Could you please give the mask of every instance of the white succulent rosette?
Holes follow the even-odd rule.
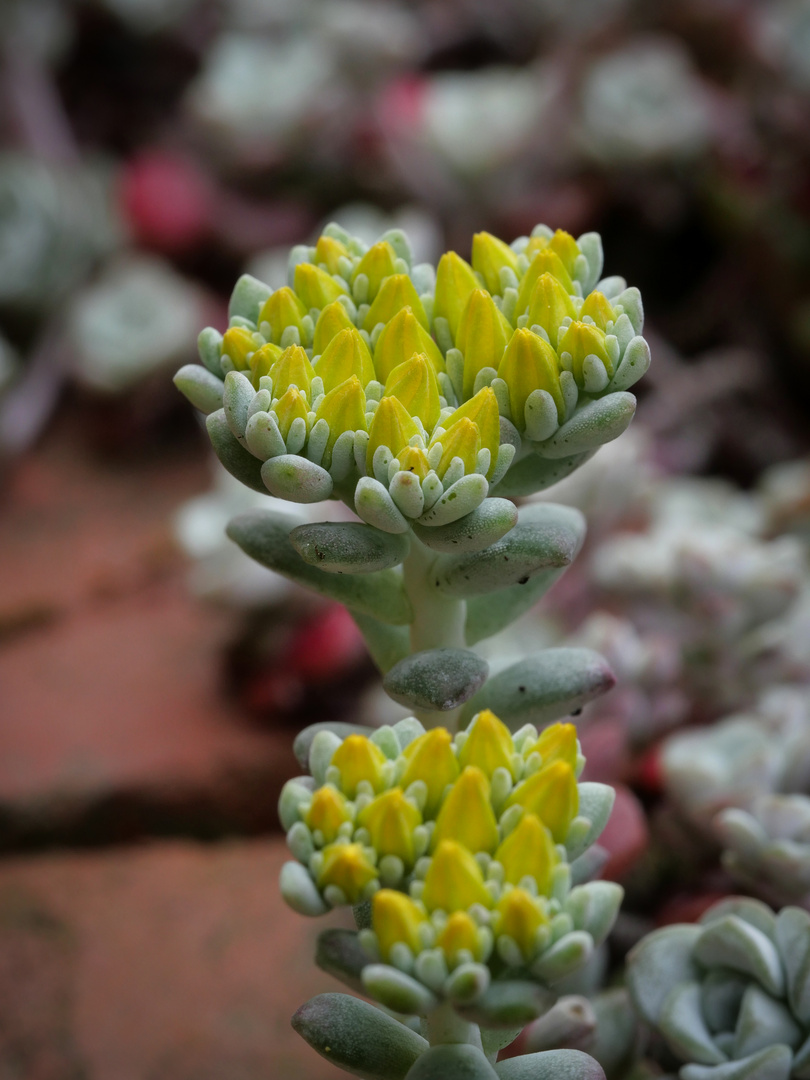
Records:
[[[805,904],[810,891],[810,798],[803,794],[764,794],[755,798],[749,808],[730,807],[720,812],[714,820],[713,829],[723,847],[722,860],[724,866],[741,886],[772,903],[780,904],[793,902]]]

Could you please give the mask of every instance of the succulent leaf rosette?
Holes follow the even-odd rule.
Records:
[[[713,829],[723,846],[722,863],[741,886],[773,902],[805,902],[810,892],[810,798],[802,794],[763,794],[754,799],[749,808],[729,807],[720,812],[714,820]]]
[[[322,953],[333,956],[325,965],[397,1013],[428,1015],[444,1001],[483,1023],[503,1009],[510,992],[524,1024],[541,1010],[542,997],[536,985],[521,995],[521,983],[548,986],[582,965],[611,928],[623,892],[619,886],[606,882],[574,883],[587,875],[587,853],[607,821],[615,792],[603,784],[577,782],[584,763],[573,724],[557,723],[540,732],[529,724],[513,735],[490,710],[478,712],[468,729],[454,736],[442,726],[426,731],[414,717],[364,734],[357,732],[341,737],[331,730],[315,731],[307,754],[311,776],[288,782],[280,799],[280,814],[294,858],[281,870],[283,897],[299,912],[315,916],[342,904],[358,905],[360,932],[345,941],[346,931],[327,931]]]
[[[777,914],[760,901],[737,897],[716,904],[695,924],[672,925],[651,933],[637,945],[628,957],[628,980],[633,1001],[641,1017],[661,1034],[682,1065],[681,1080],[783,1080],[810,1076],[810,915],[801,908],[785,907]]]
[[[175,381],[196,407],[209,414],[208,426],[214,447],[227,469],[251,486],[299,503],[341,497],[368,523],[388,534],[405,534],[414,523],[422,536],[474,512],[490,494],[526,494],[554,483],[629,425],[636,401],[627,391],[649,366],[649,348],[641,334],[643,315],[640,294],[618,277],[600,279],[603,251],[597,233],[574,236],[542,226],[509,245],[484,232],[474,236],[471,265],[452,251],[443,255],[436,270],[428,264],[413,265],[405,233],[391,229],[369,248],[335,224],[327,226],[315,245],[292,248],[288,284],[273,291],[248,274],[239,279],[230,302],[230,325],[223,336],[210,327],[199,336],[202,364],[183,367]]]

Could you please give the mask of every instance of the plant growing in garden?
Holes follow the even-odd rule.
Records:
[[[292,1023],[317,1051],[355,1075],[378,1078],[545,1077],[564,1069],[583,1077],[600,1066],[578,1051],[545,1051],[494,1064],[499,1050],[555,1002],[554,984],[583,964],[611,927],[622,896],[619,886],[591,880],[601,863],[596,841],[611,811],[613,789],[577,780],[584,764],[573,724],[556,722],[613,684],[601,657],[587,649],[553,648],[492,677],[474,646],[510,624],[539,599],[576,555],[585,531],[581,513],[549,502],[517,509],[511,498],[542,490],[568,474],[628,427],[636,406],[629,388],[649,366],[640,295],[619,277],[602,278],[601,239],[591,232],[578,238],[540,226],[510,246],[484,232],[474,237],[471,265],[450,251],[436,267],[412,264],[407,237],[393,230],[369,248],[331,224],[314,245],[292,249],[288,285],[273,291],[248,275],[236,283],[224,336],[209,328],[199,336],[202,365],[184,366],[175,382],[205,414],[213,447],[226,469],[252,489],[303,504],[339,498],[358,514],[358,522],[300,523],[261,509],[235,518],[229,536],[257,561],[348,607],[383,675],[386,691],[415,714],[391,727],[315,724],[300,734],[295,751],[308,774],[285,785],[279,808],[293,858],[282,870],[281,891],[294,909],[314,916],[340,905],[353,905],[358,931],[328,930],[319,939],[317,963],[383,1006],[382,1010],[350,995],[322,994],[298,1010]]]

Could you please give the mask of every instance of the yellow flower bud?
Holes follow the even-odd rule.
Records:
[[[264,322],[268,322],[270,329],[270,340],[278,344],[285,329],[290,326],[297,327],[299,334],[303,334],[303,327],[302,318],[307,312],[301,301],[289,287],[285,286],[274,291],[264,304],[259,315],[259,327]]]
[[[436,372],[445,371],[444,359],[440,350],[430,335],[419,322],[408,306],[400,310],[386,325],[378,337],[374,352],[374,363],[379,381],[385,382],[393,369],[410,359],[415,354],[420,353],[427,356]]]
[[[483,367],[491,367],[497,370],[505,349],[513,332],[510,324],[497,307],[488,292],[478,288],[471,293],[460,318],[455,344],[464,355],[463,396],[468,399],[473,393],[476,376]]]
[[[528,753],[539,752],[542,758],[543,767],[555,761],[562,761],[569,765],[572,770],[576,769],[578,754],[578,742],[575,724],[558,722],[548,727],[542,731],[537,741],[529,747],[524,749],[524,756],[528,756]]]
[[[474,960],[480,960],[482,956],[479,934],[477,924],[466,911],[456,911],[450,917],[436,940],[436,945],[443,950],[448,963],[452,967],[456,962],[456,957],[460,951],[465,950],[472,954]]]
[[[249,355],[257,351],[257,345],[253,333],[245,327],[230,327],[224,334],[220,354],[229,356],[236,370],[243,371],[249,368]]]
[[[355,268],[352,277],[352,281],[360,274],[366,274],[369,284],[369,301],[373,300],[376,296],[384,279],[395,273],[396,252],[387,241],[380,241],[371,247],[361,259]]]
[[[384,783],[382,769],[386,759],[382,751],[365,736],[354,734],[348,736],[335,751],[331,763],[340,770],[340,784],[342,791],[348,798],[353,799],[356,795],[358,784],[364,781],[369,782],[376,793],[381,791]]]
[[[579,794],[574,772],[566,762],[556,761],[532,774],[513,791],[505,806],[520,805],[531,814],[535,814],[549,829],[556,843],[564,843],[571,822],[578,812]]]
[[[493,853],[498,843],[498,826],[490,801],[490,787],[488,779],[482,771],[474,766],[467,766],[453,785],[440,810],[432,837],[432,845],[434,849],[444,840],[453,840],[463,845],[474,854],[480,852]]]
[[[532,877],[537,883],[538,891],[542,894],[547,894],[550,888],[552,872],[559,860],[551,833],[534,814],[527,813],[500,845],[495,854],[495,859],[504,867],[505,881],[516,885],[526,876]]]
[[[375,377],[373,361],[364,339],[355,328],[347,328],[339,332],[327,346],[315,365],[315,373],[322,378],[325,392],[329,392],[354,375],[360,380],[361,386],[366,387]]]
[[[446,433],[436,436],[431,442],[431,446],[438,442],[442,444],[442,456],[436,468],[437,475],[442,478],[456,456],[460,458],[464,466],[464,475],[470,474],[475,471],[478,453],[481,448],[481,438],[478,426],[466,417],[462,417]]]
[[[251,373],[251,380],[255,388],[258,389],[261,377],[269,374],[275,362],[282,354],[280,347],[271,343],[267,343],[252,354],[249,360],[249,365]]]
[[[428,793],[424,811],[425,817],[433,817],[438,809],[446,786],[456,780],[459,774],[459,767],[452,745],[452,739],[446,728],[434,728],[410,743],[402,753],[407,760],[407,765],[400,782],[405,790],[413,782],[420,780],[426,784]]]
[[[605,332],[609,322],[615,322],[617,318],[616,312],[602,292],[595,291],[590,293],[584,302],[579,314],[580,321],[589,316],[599,329]]]
[[[415,858],[413,830],[423,822],[420,812],[411,801],[407,799],[401,789],[395,788],[380,795],[364,808],[358,817],[358,824],[368,830],[371,840],[371,844],[380,856],[391,855],[399,857],[408,869],[412,866]]]
[[[340,826],[351,819],[351,814],[346,799],[337,789],[329,784],[318,789],[314,795],[305,819],[306,825],[312,830],[319,830],[322,834],[326,844],[330,844],[335,840]]]
[[[549,344],[528,329],[518,329],[514,333],[507,347],[498,370],[498,374],[508,385],[512,423],[521,431],[525,428],[525,405],[530,394],[537,389],[545,390],[551,395],[557,408],[558,418],[563,419],[565,407],[560,382],[557,356]]]
[[[525,313],[537,280],[544,274],[548,273],[560,282],[568,294],[574,294],[574,287],[571,278],[559,256],[551,249],[547,247],[535,255],[521,280],[516,307],[516,313]]]
[[[322,235],[318,240],[315,250],[314,263],[318,265],[322,264],[326,266],[329,275],[339,273],[339,262],[340,258],[349,254],[348,250],[343,243],[333,237]]]
[[[597,356],[603,363],[610,377],[613,373],[613,365],[607,352],[605,344],[605,333],[593,325],[581,322],[573,322],[560,339],[558,345],[558,354],[569,353],[571,357],[573,375],[578,384],[583,384],[583,364],[586,357],[591,354]]]
[[[318,877],[318,887],[324,889],[330,884],[342,889],[348,903],[353,904],[362,899],[363,889],[378,877],[378,870],[368,858],[360,844],[334,843],[323,849],[323,861]]]
[[[472,266],[474,270],[481,274],[490,293],[499,294],[503,292],[499,273],[502,268],[506,267],[518,274],[518,263],[517,256],[507,244],[487,232],[474,234],[472,246]]]
[[[428,431],[432,430],[439,418],[440,413],[439,390],[434,368],[424,353],[417,353],[391,371],[385,383],[385,395],[397,398],[412,416],[418,416]]]
[[[459,753],[459,761],[462,767],[475,766],[490,778],[497,768],[502,767],[512,772],[512,755],[514,751],[513,740],[508,728],[489,710],[485,709],[474,718],[467,737]]]
[[[340,301],[336,300],[327,305],[322,309],[315,326],[313,341],[313,355],[318,356],[322,354],[328,344],[341,330],[354,328],[354,324],[345,306]]]
[[[557,229],[551,238],[540,236],[531,238],[525,252],[529,259],[536,251],[550,250],[558,256],[569,275],[573,274],[577,257],[580,253],[579,247],[573,236],[564,230]]]
[[[290,386],[284,394],[273,406],[273,410],[276,414],[279,430],[282,438],[286,440],[291,426],[295,419],[300,418],[307,421],[309,410],[308,402],[296,386]]]
[[[396,397],[385,396],[381,400],[373,416],[369,430],[369,440],[367,450],[367,473],[373,476],[373,461],[376,450],[381,446],[387,446],[395,457],[408,445],[411,438],[418,433],[418,428],[405,407]]]
[[[331,461],[331,454],[335,443],[340,435],[346,431],[366,430],[365,408],[366,400],[362,386],[356,375],[352,376],[325,395],[316,411],[315,422],[324,418],[329,424],[330,432],[324,457],[324,467],[328,468]]]
[[[500,419],[497,401],[494,391],[489,387],[483,387],[475,396],[458,408],[444,421],[442,425],[449,434],[455,425],[464,419],[472,421],[478,429],[482,448],[490,449],[491,463],[488,473],[489,476],[494,471],[500,442]]]
[[[485,886],[480,866],[468,849],[453,840],[444,840],[439,845],[432,859],[425,878],[422,900],[429,912],[440,909],[449,913],[465,910],[477,903],[489,908],[493,905],[491,895]]]
[[[372,923],[383,962],[389,960],[391,948],[400,941],[408,946],[415,955],[422,947],[418,927],[427,920],[421,908],[404,893],[389,889],[379,889],[372,898]]]
[[[429,328],[429,322],[423,306],[410,278],[407,274],[395,274],[385,279],[364,320],[364,329],[370,331],[379,323],[387,323],[403,308],[410,307],[414,316],[427,332]]]
[[[455,342],[461,317],[470,295],[473,291],[481,288],[480,283],[471,266],[453,251],[443,254],[437,268],[433,317],[444,317],[447,321]]]
[[[269,373],[273,381],[273,397],[281,397],[290,387],[294,387],[308,395],[315,372],[304,349],[298,345],[294,345],[281,352]]]
[[[294,280],[294,289],[307,311],[314,308],[321,309],[342,295],[346,294],[346,290],[327,272],[310,263],[300,263],[295,267]]]
[[[497,910],[500,915],[497,931],[498,935],[507,935],[514,940],[527,960],[534,955],[537,930],[548,923],[548,918],[541,904],[524,889],[514,888],[505,893],[497,905]]]
[[[424,480],[429,472],[431,467],[425,451],[418,447],[407,447],[396,454],[400,464],[400,471],[411,472],[418,476],[420,482]]]
[[[565,317],[576,319],[576,310],[570,297],[558,280],[547,272],[538,278],[531,294],[527,315],[529,326],[540,325],[546,332],[552,345],[556,350],[559,327]]]

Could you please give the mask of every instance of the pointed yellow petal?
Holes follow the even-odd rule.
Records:
[[[421,780],[427,785],[428,793],[424,813],[426,818],[434,817],[440,805],[446,786],[454,781],[459,774],[459,767],[452,745],[452,738],[445,728],[434,728],[410,743],[402,753],[408,762],[400,783],[404,790],[414,781]]]
[[[376,450],[381,446],[388,446],[395,458],[408,445],[411,438],[418,433],[418,428],[403,404],[395,397],[384,396],[381,400],[374,414],[369,430],[369,440],[367,450],[367,473],[373,476],[373,461]]]
[[[484,387],[472,398],[457,409],[441,424],[448,432],[464,418],[473,422],[478,429],[482,447],[490,450],[491,463],[488,475],[494,470],[500,442],[500,419],[496,395],[490,387]]]
[[[377,797],[363,809],[358,817],[358,824],[368,830],[372,845],[379,856],[392,855],[399,857],[408,869],[414,862],[414,843],[413,830],[422,823],[421,813],[405,796],[401,789],[394,788]]]
[[[295,419],[300,418],[307,422],[309,411],[309,406],[307,400],[295,386],[290,386],[284,394],[273,406],[273,410],[276,414],[279,430],[282,438],[286,440],[291,426]]]
[[[249,360],[249,365],[251,373],[251,380],[255,388],[258,389],[261,377],[269,374],[274,363],[282,354],[280,347],[271,343],[267,343],[253,353]]]
[[[348,903],[353,904],[361,899],[364,888],[378,876],[378,871],[368,858],[360,844],[334,843],[323,849],[323,862],[318,878],[318,886],[323,889],[330,885],[338,886],[345,895]]]
[[[409,446],[399,451],[397,455],[400,465],[400,471],[412,472],[416,474],[421,482],[425,479],[430,470],[430,465],[425,451],[418,447],[411,447]]]
[[[552,872],[559,860],[551,833],[534,814],[527,813],[496,850],[495,859],[503,866],[507,883],[518,884],[525,876],[530,876],[536,881],[539,893],[547,894],[550,888]]]
[[[449,913],[465,910],[477,903],[489,908],[493,905],[491,896],[484,884],[483,876],[478,863],[468,849],[453,840],[444,840],[439,845],[432,859],[426,876],[422,900],[429,912],[440,909]]]
[[[337,299],[324,307],[319,316],[315,327],[313,341],[313,355],[318,356],[322,354],[328,344],[341,330],[354,328],[354,324],[351,319],[345,306]]]
[[[491,367],[497,370],[505,349],[512,335],[512,327],[497,307],[488,292],[477,288],[470,295],[459,322],[456,345],[464,356],[463,392],[465,398],[472,396],[477,373],[484,367]]]
[[[454,784],[444,802],[437,818],[431,842],[434,849],[444,840],[453,840],[463,845],[474,854],[480,852],[493,853],[498,843],[498,827],[490,801],[490,787],[488,779],[481,770],[469,765]]]
[[[583,380],[583,364],[586,357],[591,354],[596,356],[605,366],[608,376],[613,375],[613,365],[606,349],[604,332],[594,325],[576,321],[572,323],[561,337],[558,344],[558,354],[569,353],[572,359],[572,371],[575,379],[580,386]]]
[[[422,947],[419,932],[419,925],[426,921],[425,914],[417,904],[402,892],[388,889],[379,889],[372,898],[372,926],[376,936],[382,960],[388,962],[392,945],[401,942],[408,946],[413,953],[419,953]]]
[[[471,293],[480,287],[480,283],[471,266],[453,251],[444,254],[438,263],[434,301],[434,318],[443,316],[448,322],[451,333],[455,342],[462,313]]]
[[[617,318],[615,310],[602,292],[595,291],[590,293],[584,302],[579,314],[580,321],[589,316],[598,328],[604,332],[609,322],[615,322]]]
[[[355,328],[347,328],[339,332],[327,346],[315,365],[315,373],[322,378],[325,392],[329,392],[352,376],[356,376],[364,388],[375,378],[374,366],[370,352],[363,338]]]
[[[531,239],[525,253],[530,259],[535,252],[548,249],[558,256],[569,275],[573,275],[576,259],[581,252],[573,236],[564,230],[559,229],[549,238],[539,236]]]
[[[386,759],[381,750],[364,735],[349,735],[334,752],[331,763],[340,770],[341,778],[340,786],[344,795],[351,799],[355,797],[358,784],[363,781],[368,781],[375,792],[379,792],[383,785],[382,767]]]
[[[500,269],[509,268],[518,274],[518,263],[517,256],[507,244],[487,232],[474,234],[472,246],[472,268],[483,276],[486,286],[490,293],[501,295],[503,291],[500,281]]]
[[[536,934],[539,928],[547,924],[549,920],[542,906],[524,889],[516,888],[507,891],[497,905],[497,911],[501,915],[497,930],[498,935],[510,936],[516,943],[527,960],[531,959],[535,951]]]
[[[455,966],[457,954],[463,949],[472,954],[474,960],[481,960],[481,949],[478,928],[474,920],[464,911],[457,911],[452,914],[436,940],[436,946],[442,949],[448,962],[451,967]]]
[[[385,386],[385,395],[397,398],[403,405],[411,416],[418,416],[428,432],[432,430],[439,418],[440,408],[438,384],[433,366],[425,354],[416,353],[389,373]]]
[[[273,394],[274,398],[282,396],[290,386],[295,387],[304,393],[308,394],[315,372],[304,349],[298,345],[294,345],[281,352],[269,372],[273,382]]]
[[[530,813],[536,815],[550,831],[556,843],[564,843],[571,822],[578,812],[579,794],[574,772],[566,762],[556,761],[534,773],[514,790],[507,801],[507,806],[520,805]]]
[[[424,308],[409,276],[405,274],[394,274],[384,281],[364,320],[364,329],[370,331],[379,323],[387,323],[403,308],[410,307],[415,317],[425,330],[429,330],[429,323]]]
[[[352,277],[352,282],[360,274],[365,274],[369,282],[369,302],[373,300],[378,293],[384,279],[395,273],[396,254],[390,244],[384,240],[372,246],[361,259],[355,268]]]
[[[295,326],[298,330],[300,335],[303,331],[302,317],[306,314],[306,309],[291,288],[285,286],[273,292],[264,304],[259,315],[259,327],[264,321],[269,324],[271,341],[277,344],[280,340],[284,330],[290,326]]]
[[[323,835],[325,843],[330,844],[336,837],[340,826],[351,819],[351,815],[346,799],[338,790],[330,785],[326,785],[316,791],[304,822],[312,830],[319,830]]]
[[[440,350],[430,335],[420,323],[409,307],[404,307],[387,323],[376,342],[374,353],[374,362],[378,380],[384,383],[388,378],[392,370],[409,359],[415,354],[420,353],[427,356],[436,372],[445,371],[444,359]]]
[[[329,275],[339,273],[339,261],[341,257],[349,255],[348,249],[338,240],[332,237],[322,235],[318,240],[315,250],[314,262],[318,265],[325,264]]]
[[[257,351],[256,337],[250,331],[243,327],[230,327],[223,336],[221,354],[229,356],[236,370],[243,371],[249,369],[249,356]]]
[[[536,282],[543,274],[548,273],[559,281],[568,294],[574,294],[573,282],[562,261],[554,251],[547,247],[536,254],[521,280],[516,307],[516,313],[521,313],[526,311]]]
[[[307,311],[314,308],[321,309],[342,295],[346,294],[346,290],[327,272],[309,263],[301,263],[296,266],[294,277],[294,289]]]
[[[469,734],[459,753],[459,761],[462,767],[475,766],[490,778],[496,769],[500,767],[506,768],[511,774],[513,770],[512,759],[514,748],[511,732],[490,710],[486,709],[479,713],[474,718],[469,729]]]
[[[528,309],[528,326],[539,325],[545,330],[549,337],[552,347],[556,349],[557,345],[559,328],[564,318],[576,319],[576,310],[570,297],[558,280],[547,272],[538,278],[531,294]]]
[[[512,421],[521,432],[525,427],[525,406],[527,398],[536,389],[546,390],[554,400],[560,420],[564,417],[564,401],[560,384],[557,356],[549,344],[528,329],[517,329],[507,347],[497,373],[508,384]]]
[[[446,433],[436,436],[431,442],[431,446],[438,442],[442,444],[442,456],[436,468],[437,475],[442,478],[456,456],[460,458],[464,466],[464,474],[468,475],[475,471],[478,453],[481,448],[481,438],[478,426],[466,417],[461,417]]]
[[[541,754],[543,767],[555,761],[564,761],[572,770],[576,769],[579,750],[576,726],[571,723],[564,723],[558,722],[548,727],[542,731],[537,741],[529,747],[524,749],[524,756],[536,751]]]

